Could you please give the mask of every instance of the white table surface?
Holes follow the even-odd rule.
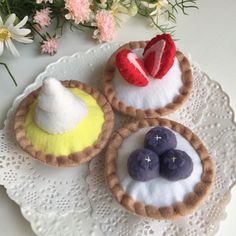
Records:
[[[198,0],[199,11],[192,11],[188,17],[178,16],[178,24],[176,36],[181,40],[177,41],[177,46],[186,52],[191,53],[192,57],[211,78],[219,82],[222,86],[224,90],[230,97],[232,108],[236,111],[236,34],[235,26],[236,24],[236,1],[232,0],[222,1],[218,0],[212,1]],[[97,44],[90,38],[90,33],[86,34],[82,32],[67,32],[60,41],[60,49],[58,53],[52,57],[39,54],[38,44],[25,45],[17,45],[21,53],[21,57],[17,59],[13,59],[5,53],[0,59],[9,65],[19,84],[17,88],[14,87],[6,72],[0,67],[0,128],[2,128],[6,113],[11,105],[14,98],[21,93],[26,86],[33,81],[38,74],[50,63],[65,55],[70,55],[80,50],[85,50]],[[22,217],[18,206],[8,198],[4,188],[0,186],[0,235],[9,236],[30,236],[35,235],[32,231],[28,222]],[[123,28],[118,30],[116,41],[125,41],[147,39],[155,35],[155,31],[151,30],[146,22],[138,18],[128,20],[124,25]],[[232,191],[232,198],[230,203],[227,207],[227,217],[225,221],[221,222],[219,231],[216,236],[231,236],[236,235],[236,226],[235,222],[236,216],[236,186]]]

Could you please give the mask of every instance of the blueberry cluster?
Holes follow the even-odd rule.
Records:
[[[176,136],[172,131],[164,127],[154,127],[145,135],[144,144],[144,148],[133,151],[130,155],[127,163],[128,171],[131,177],[136,180],[141,181],[147,181],[155,178],[160,175],[165,178],[171,181],[175,181],[187,178],[192,173],[193,167],[192,159],[188,155],[186,152],[179,150],[175,149],[177,144]]]

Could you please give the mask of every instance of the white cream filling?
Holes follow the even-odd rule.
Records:
[[[79,122],[87,115],[88,111],[85,103],[78,97],[74,95],[57,80],[53,78],[49,78],[44,81],[38,100],[35,111],[35,121],[38,127],[49,133],[53,134],[57,134],[66,132],[76,127]]]
[[[149,75],[149,81],[148,85],[144,87],[140,87],[129,84],[119,73],[118,69],[116,69],[114,77],[112,81],[114,90],[115,90],[117,98],[123,102],[128,106],[134,107],[138,109],[157,109],[165,106],[173,101],[175,97],[179,95],[179,91],[183,85],[182,80],[182,74],[180,66],[176,57],[174,63],[174,64],[165,76],[161,79],[154,79]],[[135,52],[142,59],[142,55],[143,49],[136,49],[132,51]]]
[[[160,207],[168,206],[177,202],[182,202],[186,194],[193,191],[195,185],[200,181],[202,173],[202,165],[199,156],[195,150],[187,140],[183,136],[178,133],[173,131],[175,133],[177,140],[177,145],[176,149],[179,149],[186,152],[191,158],[193,162],[193,170],[191,174],[188,178],[174,182],[166,180],[160,176],[152,180],[145,182],[136,181],[131,178],[127,170],[127,161],[131,152],[135,150],[143,147],[144,138],[145,134],[153,127],[151,127],[141,129],[134,133],[130,136],[125,139],[118,151],[117,166],[117,170],[116,172],[119,178],[121,185],[126,193],[130,195],[137,201],[141,202],[145,204],[150,204],[155,206]]]

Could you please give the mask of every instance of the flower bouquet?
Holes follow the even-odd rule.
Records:
[[[174,29],[176,22],[176,15],[180,12],[186,15],[189,8],[197,8],[196,0],[0,0],[0,58],[5,48],[14,56],[20,55],[13,43],[14,40],[25,44],[33,42],[36,34],[40,36],[40,49],[41,53],[45,53],[53,56],[57,51],[59,46],[59,39],[62,37],[65,27],[70,27],[71,30],[81,30],[88,29],[93,31],[93,36],[99,43],[106,42],[113,40],[115,35],[116,29],[121,26],[124,21],[124,16],[134,16],[138,14],[149,20],[151,25],[161,32],[174,33]],[[7,70],[16,85],[16,83],[5,62],[0,62]]]

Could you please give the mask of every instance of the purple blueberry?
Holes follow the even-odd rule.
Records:
[[[190,176],[193,170],[193,164],[192,160],[188,155],[186,152],[180,150],[172,149],[164,153],[160,158],[160,175],[165,178],[171,181],[177,181],[183,179],[184,179]]]
[[[176,137],[174,133],[170,130],[166,128],[162,127],[156,127],[149,130],[145,136],[144,143],[144,147],[153,151],[158,155],[160,156],[161,155],[168,150],[176,147],[177,143]]]
[[[137,149],[131,153],[128,159],[127,166],[129,175],[135,180],[142,181],[147,181],[152,179],[158,176],[159,174],[159,166],[160,168],[159,161],[159,157],[152,150],[144,149]]]

